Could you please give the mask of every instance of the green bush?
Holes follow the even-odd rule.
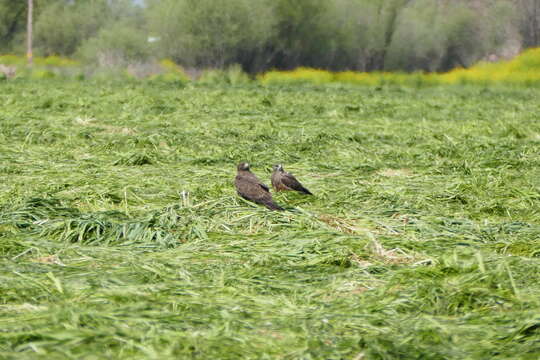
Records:
[[[169,58],[186,67],[223,69],[238,63],[244,71],[253,74],[273,69],[286,70],[303,67],[337,71],[445,71],[458,67],[467,67],[482,59],[506,58],[517,54],[521,47],[534,45],[540,31],[533,11],[540,10],[536,0],[465,0],[443,1],[421,0],[195,0],[144,0],[145,6],[134,0],[50,0],[35,2],[35,55],[80,56],[85,62],[111,66],[139,63],[150,63],[157,58]],[[0,0],[0,52],[24,54],[26,1]]]
[[[272,29],[275,23],[275,19],[266,0],[163,0],[149,10],[149,25],[152,33],[159,37],[157,44],[160,56],[170,58],[187,66],[210,67],[220,68],[234,63],[243,56],[248,54],[255,55],[259,49],[265,46],[273,33]]]
[[[320,67],[327,67],[332,65],[336,56],[336,52],[346,53],[348,51],[341,45],[342,33],[339,28],[338,17],[336,12],[335,1],[319,0],[308,0],[301,2],[293,0],[277,0],[274,5],[277,16],[279,20],[276,37],[273,45],[278,51],[278,57],[275,61],[277,66],[289,68],[301,66]]]
[[[161,73],[152,75],[149,78],[150,81],[155,82],[173,83],[177,85],[183,86],[189,82],[190,82],[190,78],[185,72],[183,68],[172,61],[168,59],[164,59],[159,62],[160,72]]]
[[[12,52],[17,49],[18,50],[24,42],[24,37],[26,21],[26,1],[0,0],[0,54],[6,52]]]
[[[202,76],[198,79],[198,83],[205,84],[237,85],[249,83],[251,81],[249,77],[242,69],[239,65],[235,64],[223,70],[217,69],[210,69],[203,71]]]
[[[56,75],[53,71],[45,69],[34,69],[36,70],[32,70],[30,74],[30,77],[34,79],[48,79],[56,77]]]
[[[147,61],[151,55],[151,50],[148,45],[147,40],[147,35],[145,31],[135,29],[130,24],[122,23],[116,23],[100,30],[96,36],[84,42],[78,51],[78,56],[87,63],[92,63],[107,67],[124,66],[131,63]]]
[[[427,71],[442,71],[457,67],[467,67],[479,60],[502,45],[505,38],[499,32],[507,30],[490,25],[495,17],[503,23],[511,20],[512,12],[510,8],[503,12],[505,3],[500,1],[493,1],[484,9],[483,18],[465,1],[457,1],[445,3],[434,2],[429,0],[416,0],[402,10],[396,22],[396,29],[387,50],[387,56],[385,60],[385,69],[413,71],[419,69]]]
[[[108,19],[109,12],[107,8],[107,2],[104,0],[96,0],[88,2],[76,2],[67,4],[60,2],[54,2],[45,8],[37,20],[35,26],[35,40],[36,50],[41,53],[47,55],[73,55],[82,42],[95,35]]]

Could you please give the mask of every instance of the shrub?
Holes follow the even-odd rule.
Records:
[[[147,35],[145,31],[134,29],[130,24],[122,23],[117,23],[105,28],[104,28],[94,37],[84,42],[78,52],[79,57],[87,63],[97,64],[104,67],[109,67],[126,66],[131,63],[144,62],[150,58],[150,50],[147,41]]]
[[[388,52],[385,62],[385,69],[411,71],[415,70],[436,71],[446,71],[457,66],[467,67],[499,48],[510,34],[502,37],[501,33],[507,30],[503,27],[491,27],[492,19],[497,18],[501,24],[511,21],[512,11],[508,8],[506,12],[502,11],[504,2],[498,1],[492,2],[482,10],[482,17],[468,2],[458,1],[441,3],[428,0],[416,0],[402,10],[396,22],[396,29],[388,48]]]
[[[273,25],[273,18],[267,6],[262,6],[264,2],[248,0],[165,0],[150,9],[149,16],[150,28],[160,40],[157,45],[161,55],[188,66],[209,67],[221,67],[232,64],[243,54],[247,52],[251,53],[265,44],[268,38],[273,33],[270,29]]]
[[[242,69],[239,65],[235,64],[223,70],[217,69],[210,69],[203,71],[200,78],[198,79],[198,83],[205,84],[237,85],[246,84],[251,81],[249,77]]]
[[[259,79],[263,84],[281,84],[294,83],[298,84],[303,83],[320,84],[329,83],[334,81],[334,74],[328,71],[308,68],[300,68],[290,71],[270,71],[260,76]]]
[[[70,67],[79,65],[79,63],[75,60],[63,57],[52,55],[53,56],[41,57],[36,57],[33,61],[35,65],[47,66],[58,67]]]
[[[26,58],[15,55],[1,55],[0,58],[0,64],[9,65],[23,65],[27,62]]]
[[[35,38],[36,52],[40,52],[46,55],[72,55],[83,42],[95,35],[104,24],[108,20],[106,14],[109,14],[106,0],[97,0],[89,2],[75,2],[72,4],[67,4],[60,2],[54,2],[46,6],[38,18],[35,25]]]
[[[480,62],[469,68],[457,68],[445,73],[427,73],[417,72],[413,73],[395,72],[354,72],[350,71],[334,73],[322,70],[301,68],[291,71],[271,71],[260,75],[256,78],[263,84],[282,84],[301,83],[318,84],[336,82],[371,86],[394,85],[418,87],[443,84],[453,85],[458,84],[492,85],[499,84],[526,86],[540,86],[540,48],[528,50],[510,61],[494,63]]]
[[[161,73],[153,75],[149,77],[149,80],[156,82],[174,83],[178,85],[184,85],[190,81],[189,76],[185,72],[183,68],[175,63],[169,59],[164,59],[159,62],[160,69]]]

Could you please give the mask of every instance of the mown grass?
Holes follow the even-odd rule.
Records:
[[[19,79],[0,84],[0,358],[64,358],[375,359],[537,359],[540,355],[540,122],[540,91],[532,89],[494,89],[474,87],[403,88],[395,87],[362,88],[337,85],[286,87],[188,85],[184,87],[164,82],[85,82],[53,80],[32,82]],[[271,212],[238,198],[233,188],[236,163],[249,160],[255,173],[269,183],[270,165],[280,162],[317,195],[277,194],[274,199],[288,211]]]

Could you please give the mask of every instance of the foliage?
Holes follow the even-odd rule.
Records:
[[[499,48],[507,38],[509,34],[501,35],[508,29],[498,26],[491,26],[493,18],[500,18],[502,23],[506,23],[511,20],[512,12],[507,6],[504,12],[500,11],[505,2],[495,1],[484,9],[482,18],[467,2],[462,1],[444,2],[435,2],[427,0],[417,0],[403,10],[400,14],[392,40],[388,48],[388,56],[386,60],[385,69],[410,71],[414,70],[435,71],[447,70],[457,67],[466,67]],[[487,18],[485,25],[480,19]]]
[[[231,64],[246,53],[256,53],[259,47],[263,46],[272,32],[273,20],[273,14],[264,5],[265,1],[237,0],[164,0],[150,10],[149,15],[150,28],[159,38],[160,54],[188,66],[213,67],[223,67]]]
[[[0,64],[9,65],[23,65],[27,63],[27,61],[26,57],[19,56],[15,55],[0,55]]]
[[[59,55],[68,56],[73,55],[83,42],[97,34],[100,29],[108,19],[107,1],[103,0],[95,0],[93,1],[81,1],[70,3],[54,2],[43,10],[42,14],[37,19],[35,26],[35,44],[38,52],[45,55]]]
[[[507,85],[539,87],[540,83],[540,48],[527,50],[512,60],[491,63],[481,62],[469,68],[457,68],[445,73],[363,72],[332,72],[324,70],[308,68],[300,68],[289,71],[270,71],[256,76],[257,81],[263,85],[316,84],[338,83],[374,86],[395,85],[413,87],[465,84],[481,86]],[[53,76],[70,77],[79,77],[85,73],[92,77],[116,77],[121,78],[132,77],[148,79],[153,81],[174,83],[184,85],[192,81],[202,84],[240,85],[251,83],[251,79],[237,64],[224,69],[207,69],[193,81],[181,66],[168,59],[158,62],[140,63],[141,69],[136,69],[137,56],[129,58],[124,52],[116,58],[102,59],[102,67],[94,68],[89,71],[77,61],[54,56],[42,58],[36,56],[33,68],[26,68],[26,58],[12,55],[0,56],[0,64],[16,65],[16,77],[49,77]]]
[[[238,85],[246,84],[250,82],[249,76],[245,72],[244,73],[239,65],[233,65],[224,70],[214,69],[207,70],[203,72],[198,80],[198,83],[205,84]]]
[[[341,85],[268,88],[253,83],[231,87],[215,85],[177,87],[161,82],[72,81],[57,79],[0,81],[0,306],[0,358],[222,359],[272,358],[353,359],[536,359],[540,354],[540,226],[539,89],[528,88],[439,87],[414,89],[396,86],[360,87]],[[234,189],[235,164],[241,161],[251,161],[254,172],[267,183],[271,164],[282,163],[316,194],[312,197],[280,192],[273,197],[288,210],[274,213],[238,198]],[[531,58],[515,66],[532,66]]]
[[[540,3],[536,0],[515,0],[515,4],[517,9],[517,22],[520,33],[522,37],[522,42],[525,47],[533,47],[540,46],[540,21],[539,17],[540,11]]]
[[[501,83],[519,85],[527,85],[536,86],[540,85],[540,48],[528,50],[519,56],[508,62],[500,63],[481,63],[469,69],[455,69],[446,74],[441,75],[441,80],[446,83],[469,83],[484,84]]]
[[[28,67],[26,57],[11,55],[0,55],[0,64],[10,65],[13,69],[14,75],[17,78],[49,78],[58,76],[69,77],[80,74],[80,63],[71,59],[56,56],[40,57],[34,57],[32,67]]]
[[[376,2],[368,0],[362,0],[352,1],[342,0],[335,3],[341,13],[337,21],[346,38],[341,48],[350,49],[353,54],[354,58],[350,65],[341,68],[354,69],[364,71],[370,71],[383,70],[386,62],[387,53],[396,29],[396,22],[398,21],[400,13],[406,8],[410,1],[406,0],[388,0]]]
[[[159,62],[161,70],[160,74],[152,75],[149,78],[150,80],[155,81],[169,82],[178,84],[183,85],[190,81],[190,79],[182,67],[176,64],[170,59],[165,59]]]
[[[134,28],[128,24],[118,22],[102,28],[96,36],[84,42],[78,50],[78,56],[89,64],[96,64],[102,67],[124,67],[130,64],[148,61],[151,59],[151,47],[148,46],[146,32]]]
[[[481,62],[467,69],[457,68],[446,73],[425,73],[375,72],[369,73],[343,72],[333,73],[328,71],[302,68],[291,71],[271,71],[263,74],[258,77],[263,84],[275,84],[308,83],[316,84],[331,83],[347,83],[372,86],[388,85],[389,84],[411,86],[445,85],[452,84],[493,85],[540,86],[540,48],[528,50],[511,60],[494,63]]]
[[[0,0],[0,52],[10,51],[12,50],[13,42],[17,36],[19,34],[23,31],[24,25],[24,16],[27,10],[26,1],[22,1]]]
[[[338,56],[346,57],[348,49],[344,49],[341,42],[344,34],[339,29],[339,19],[334,2],[322,0],[308,0],[301,2],[290,0],[277,0],[274,5],[278,23],[275,40],[271,47],[277,51],[274,61],[276,66],[280,68],[291,68],[301,66],[324,67],[332,66]]]
[[[307,83],[320,84],[333,82],[335,78],[334,74],[328,71],[316,69],[304,68],[300,68],[290,71],[272,71],[262,74],[257,78],[264,84],[274,84]]]
[[[336,71],[447,71],[456,67],[467,67],[487,57],[513,57],[524,47],[532,47],[540,41],[539,5],[537,0],[467,0],[444,1],[416,0],[306,0],[301,2],[288,0],[146,0],[145,5],[131,0],[88,0],[82,1],[51,0],[35,2],[35,54],[42,55],[78,56],[87,63],[104,62],[108,64],[126,62],[134,58],[151,62],[158,58],[170,58],[188,68],[225,68],[238,63],[244,71],[253,74],[273,69],[288,70],[300,67],[310,67]],[[24,54],[26,1],[0,0],[0,51]]]

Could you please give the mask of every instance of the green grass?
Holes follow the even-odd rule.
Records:
[[[423,89],[338,87],[290,87],[174,85],[165,83],[52,81],[0,81],[0,358],[85,359],[181,359],[539,359],[540,349],[540,91],[532,89],[445,87]],[[276,201],[288,210],[274,213],[238,198],[233,187],[236,163],[249,160],[255,173],[269,184],[270,165],[280,162],[317,195],[275,194]]]

